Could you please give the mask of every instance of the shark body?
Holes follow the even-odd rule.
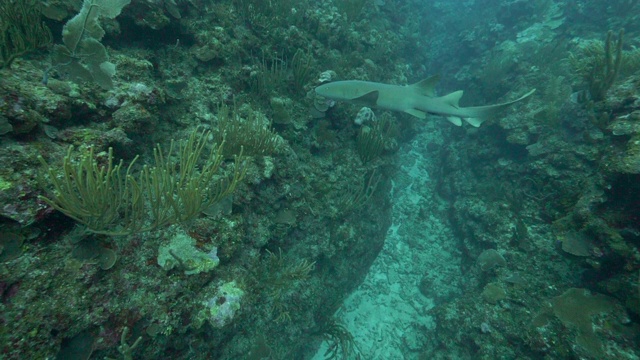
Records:
[[[470,107],[459,107],[459,101],[463,94],[462,89],[440,97],[435,95],[435,87],[440,77],[436,75],[411,85],[403,86],[353,80],[331,82],[318,86],[315,90],[316,94],[332,100],[349,102],[375,108],[404,112],[424,120],[429,113],[444,116],[455,125],[461,126],[463,120],[475,127],[479,127],[487,119],[495,115],[501,110],[528,97],[535,92],[535,89],[512,101],[493,105]]]

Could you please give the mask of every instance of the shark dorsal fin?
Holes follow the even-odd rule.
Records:
[[[432,97],[436,97],[435,87],[440,79],[440,75],[434,75],[411,85],[410,86],[416,89],[416,92],[422,95]]]
[[[459,108],[459,101],[462,96],[463,96],[463,92],[462,90],[458,90],[458,91],[453,92],[442,97],[442,101],[447,104],[456,108]]]
[[[379,95],[379,91],[378,90],[374,90],[367,93],[359,97],[353,99],[350,101],[369,107],[375,107],[377,104],[378,99]]]

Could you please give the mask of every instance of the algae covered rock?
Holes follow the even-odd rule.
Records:
[[[220,261],[217,255],[217,248],[213,247],[208,253],[196,248],[196,240],[183,233],[179,233],[171,239],[170,243],[159,247],[157,262],[162,268],[168,271],[177,267],[183,270],[186,275],[198,274],[202,272],[208,272],[217,267]]]

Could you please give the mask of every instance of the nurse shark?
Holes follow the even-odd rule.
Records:
[[[505,108],[532,95],[537,90],[533,89],[515,100],[499,104],[469,107],[459,107],[459,101],[463,94],[462,89],[440,97],[436,96],[434,88],[439,80],[439,76],[435,75],[414,84],[403,86],[364,81],[352,80],[331,82],[318,86],[315,90],[316,94],[331,100],[344,101],[374,108],[404,112],[424,120],[427,114],[441,115],[457,126],[461,126],[463,120],[475,127],[479,127],[483,122]]]

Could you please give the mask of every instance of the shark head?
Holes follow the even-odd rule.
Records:
[[[315,90],[316,94],[332,100],[341,101],[346,101],[354,103],[358,103],[373,107],[376,105],[378,90],[373,83],[362,81],[338,81],[328,83],[318,86]]]
[[[352,99],[347,95],[347,91],[345,91],[345,87],[340,86],[334,82],[329,82],[331,83],[326,83],[315,88],[315,93],[326,98],[337,100],[341,100],[346,101]]]

